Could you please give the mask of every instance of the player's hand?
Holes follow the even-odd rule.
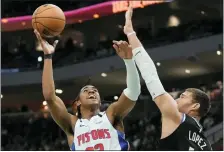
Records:
[[[128,9],[126,12],[125,17],[125,21],[124,32],[127,36],[128,33],[134,32],[133,26],[132,23],[132,19],[133,9],[130,5]]]
[[[37,38],[40,43],[43,50],[44,54],[50,54],[54,53],[56,46],[58,42],[58,40],[55,41],[53,45],[51,45],[45,40],[41,37],[40,33],[36,30],[34,30],[34,32]]]
[[[123,59],[132,59],[133,54],[132,53],[132,49],[130,45],[125,41],[115,41],[114,39],[113,44],[114,42],[113,46],[116,51],[117,54]]]

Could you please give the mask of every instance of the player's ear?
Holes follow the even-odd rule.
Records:
[[[77,101],[74,101],[72,105],[72,110],[73,114],[76,114],[78,110],[77,107],[82,104],[81,103],[78,99]]]
[[[200,103],[195,103],[192,105],[192,109],[195,111],[199,110],[200,106]]]
[[[76,100],[76,105],[79,106],[81,105],[81,103],[79,99],[77,102]]]

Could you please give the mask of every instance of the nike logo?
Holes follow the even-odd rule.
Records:
[[[85,125],[80,125],[80,127],[88,127]]]
[[[95,123],[98,124],[102,123],[102,121],[101,121],[97,122]]]
[[[142,51],[138,51],[135,55],[135,56],[141,52]]]

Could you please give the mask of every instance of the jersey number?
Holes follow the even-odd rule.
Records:
[[[189,146],[189,151],[194,151],[194,148],[190,147]]]
[[[101,144],[97,144],[93,147],[88,147],[87,146],[86,151],[94,151],[95,150],[104,151],[104,147],[103,144],[99,143]]]

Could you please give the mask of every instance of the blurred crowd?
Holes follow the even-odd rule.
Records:
[[[2,115],[2,125],[1,129],[2,139],[1,150],[55,150],[69,150],[69,149],[65,135],[53,120],[48,112],[28,113],[21,113],[6,113]],[[125,120],[125,126],[126,138],[129,142],[132,150],[156,150],[157,146],[158,140],[161,134],[161,123],[160,118],[161,116],[159,111],[155,104],[151,99],[148,93],[143,93],[140,97],[137,104],[141,104],[145,102],[150,103],[146,109],[150,112],[144,116],[136,115],[136,111],[130,113],[130,115]],[[212,106],[210,111],[208,115],[200,120],[203,126],[205,131],[209,129],[219,123],[223,122],[223,93],[222,82],[218,80],[218,82],[210,86],[202,85],[200,89],[204,90],[211,98],[212,102]],[[222,138],[219,142],[214,144],[213,149],[216,150],[222,150]],[[170,93],[174,98],[178,98],[182,91],[175,91]],[[105,109],[108,104],[106,104]]]
[[[222,32],[222,20],[210,20],[199,20],[190,22],[187,24],[180,25],[176,27],[163,28],[159,29],[155,32],[152,31],[151,27],[145,28],[140,28],[136,27],[136,31],[139,38],[142,42],[146,48],[150,48],[157,47],[170,44],[172,43],[186,41],[212,35],[217,34]],[[58,46],[54,55],[53,61],[55,67],[73,64],[97,59],[115,55],[115,52],[112,47],[112,39],[121,40],[127,40],[122,30],[122,26],[120,24],[120,33],[117,34],[117,37],[111,37],[107,36],[99,38],[96,42],[96,48],[89,46],[89,48],[83,43],[79,43],[71,37],[68,37],[66,41],[62,45]],[[2,42],[1,46],[2,54],[2,69],[10,69],[15,68],[19,71],[33,70],[42,68],[43,64],[42,59],[38,60],[38,56],[43,56],[42,52],[38,51],[29,51],[35,49],[37,50],[41,48],[35,47],[36,43],[32,44],[27,42],[29,39],[24,36],[17,39],[15,46],[8,40]]]

